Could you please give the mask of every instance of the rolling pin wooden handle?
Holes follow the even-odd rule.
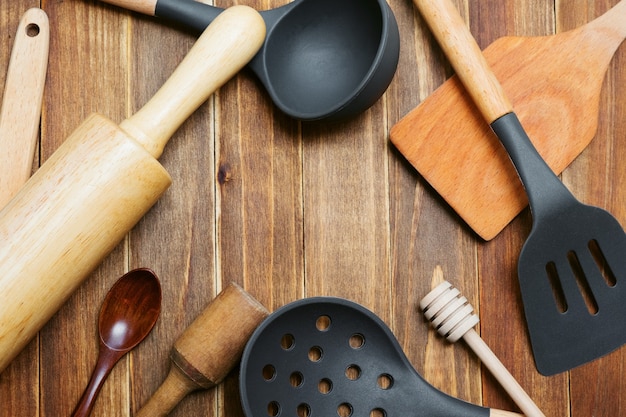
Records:
[[[261,47],[265,39],[265,24],[260,14],[250,7],[241,5],[231,7],[219,15],[203,33],[173,74],[155,95],[135,114],[121,123],[120,127],[137,140],[149,153],[158,159],[169,139],[185,120],[221,86],[249,62]]]
[[[454,69],[457,75],[472,98],[483,116],[489,124],[500,117],[512,111],[512,106],[500,84],[487,63],[478,45],[469,30],[467,26],[450,0],[413,0]]]
[[[22,17],[18,26],[8,68],[0,113],[0,209],[4,206],[30,177],[39,129],[44,87],[47,69],[49,48],[49,22],[46,13],[37,7],[26,11]]]
[[[170,356],[172,365],[167,378],[154,395],[136,416],[141,417],[165,416],[189,393],[195,390],[210,388],[221,382],[240,359],[245,345],[255,329],[268,314],[267,309],[235,283],[231,283],[213,300],[176,341]]]

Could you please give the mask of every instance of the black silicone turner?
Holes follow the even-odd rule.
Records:
[[[269,316],[253,334],[244,351],[241,364],[240,385],[242,404],[246,417],[347,417],[439,417],[518,416],[520,415],[481,407],[460,400],[439,391],[427,383],[413,368],[389,328],[373,313],[361,306],[345,299],[326,297],[315,297],[297,301],[280,308]]]
[[[500,85],[488,66],[478,46],[454,6],[447,0],[414,0],[477,106],[508,152],[528,195],[533,221],[532,230],[522,249],[518,263],[518,275],[531,342],[537,368],[543,375],[550,375],[567,370],[599,357],[626,343],[626,234],[617,220],[606,211],[580,203],[557,178],[535,149],[521,125]]]

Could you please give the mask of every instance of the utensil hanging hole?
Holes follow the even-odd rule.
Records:
[[[274,380],[276,376],[276,370],[274,366],[270,364],[268,364],[263,367],[262,372],[263,379],[268,382]]]
[[[362,348],[365,342],[365,339],[363,335],[359,333],[356,333],[350,337],[349,342],[350,347],[354,349],[358,349]]]
[[[332,381],[327,378],[323,378],[325,379],[320,380],[318,384],[318,389],[321,394],[327,394],[331,392],[333,387]]]
[[[34,37],[38,36],[40,32],[40,28],[37,24],[33,23],[29,23],[31,24],[26,25],[25,29],[26,35],[30,37]]]
[[[556,266],[554,262],[549,262],[546,266],[546,270],[549,281],[555,301],[557,309],[560,313],[564,313],[568,311],[568,307],[564,292],[561,284]]]
[[[573,272],[580,292],[583,297],[586,306],[590,314],[595,315],[598,311],[598,306],[590,286],[581,265],[577,255],[574,251],[569,251],[567,257]]]
[[[337,410],[337,414],[341,417],[348,417],[352,416],[353,412],[353,408],[351,404],[347,403],[343,403],[338,406]]]
[[[348,366],[345,371],[345,375],[348,379],[353,380],[357,380],[361,375],[361,369],[358,365],[353,364],[349,366]]]
[[[308,404],[304,403],[301,404],[297,406],[297,416],[300,417],[309,417],[311,414],[311,408]]]
[[[284,334],[281,339],[280,343],[282,348],[285,350],[291,350],[295,345],[295,338],[293,335],[289,334]]]
[[[326,315],[322,315],[321,317],[320,315],[316,321],[316,328],[320,331],[326,331],[330,328],[331,322],[331,321],[330,317]]]
[[[322,359],[323,353],[322,348],[318,346],[313,347],[309,349],[308,357],[311,362],[318,362]]]
[[[387,415],[385,410],[381,408],[374,408],[370,413],[369,417],[386,417]]]
[[[393,379],[391,375],[387,374],[381,374],[377,379],[377,383],[378,387],[384,390],[386,390],[390,389],[393,385]]]
[[[594,239],[588,242],[588,247],[597,265],[600,270],[602,276],[609,287],[613,288],[617,283],[616,277],[605,258],[603,253],[597,240]]]
[[[269,417],[277,417],[280,413],[280,406],[278,402],[274,401],[273,401],[268,404],[267,411],[267,413]]]
[[[294,388],[298,388],[302,386],[304,382],[304,377],[302,373],[300,372],[293,372],[290,376],[290,383]]]

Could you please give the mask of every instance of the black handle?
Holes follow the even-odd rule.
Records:
[[[493,130],[507,151],[515,167],[528,196],[529,202],[534,219],[548,217],[552,211],[562,209],[563,205],[577,201],[539,154],[527,135],[515,113],[511,112],[495,120],[491,125]]]

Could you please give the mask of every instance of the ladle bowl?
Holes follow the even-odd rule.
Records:
[[[385,0],[297,0],[280,7],[260,12],[267,27],[266,43],[248,65],[262,82],[276,106],[284,113],[296,119],[305,121],[342,119],[354,116],[368,109],[382,96],[393,79],[399,59],[399,31],[393,12]],[[103,0],[109,3],[172,21],[198,32],[202,31],[223,9],[191,0]]]
[[[152,329],[160,313],[161,305],[161,289],[158,277],[148,268],[139,268],[130,271],[121,277],[114,285],[108,293],[101,307],[98,324],[99,338],[99,357],[91,378],[72,416],[77,417],[89,416],[98,394],[106,378],[116,363],[127,353],[145,339]]]

